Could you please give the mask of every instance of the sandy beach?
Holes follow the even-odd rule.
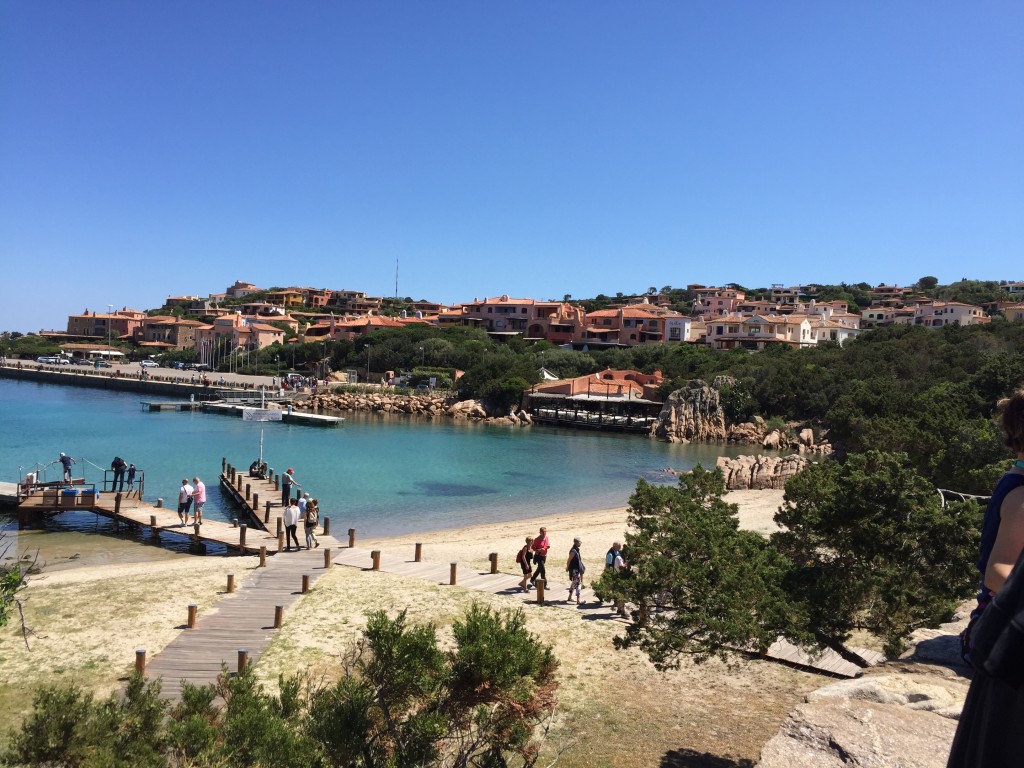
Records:
[[[334,567],[291,611],[255,670],[268,687],[275,687],[278,674],[307,670],[315,679],[337,675],[340,655],[359,636],[369,610],[406,610],[414,621],[434,623],[443,641],[450,637],[450,622],[474,601],[504,609],[524,609],[530,631],[553,647],[560,664],[559,708],[544,748],[546,764],[560,752],[558,766],[728,765],[757,758],[760,749],[806,692],[823,684],[820,677],[769,662],[740,660],[734,665],[684,663],[680,670],[659,674],[639,652],[614,650],[612,639],[625,625],[607,616],[585,621],[565,606],[538,606],[518,597],[495,595],[346,567]],[[255,564],[255,558],[184,556],[150,562],[87,566],[40,574],[24,592],[26,623],[34,630],[28,651],[20,635],[17,615],[0,633],[0,698],[8,727],[30,708],[30,690],[35,683],[71,680],[102,695],[117,688],[130,670],[136,648],[155,654],[181,631],[188,603],[199,603],[201,613],[216,610],[228,571],[243,577]],[[585,556],[597,569],[609,545],[625,533],[626,509],[618,508],[357,542],[389,552],[424,544],[424,559],[485,569],[489,552],[498,552],[500,570],[515,573],[514,554],[523,538],[545,524],[552,542],[553,564],[579,535]],[[727,499],[739,505],[742,527],[763,532],[773,529],[772,516],[782,500],[782,491],[732,492]]]

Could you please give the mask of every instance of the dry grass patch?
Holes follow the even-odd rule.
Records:
[[[241,570],[236,558],[191,558],[186,560],[81,568],[32,577],[27,588],[20,595],[24,603],[26,624],[33,632],[26,647],[16,615],[0,634],[0,731],[17,725],[31,707],[32,691],[40,685],[72,681],[102,697],[119,686],[134,664],[135,649],[144,648],[153,656],[176,636],[185,620],[187,603],[198,603],[201,611],[211,609],[224,589],[226,573]]]
[[[390,616],[405,608],[413,621],[434,623],[443,643],[451,641],[450,624],[473,602],[504,609],[524,608],[529,630],[552,647],[560,663],[559,708],[545,750],[549,759],[565,749],[557,765],[573,768],[658,766],[666,754],[678,750],[736,760],[756,760],[762,747],[805,693],[822,685],[822,678],[763,661],[744,661],[731,668],[714,661],[703,665],[685,664],[681,670],[659,674],[639,652],[614,650],[611,640],[623,627],[612,619],[584,619],[573,610],[553,605],[541,607],[518,598],[432,584],[395,575],[337,566],[319,580],[313,590],[287,614],[285,624],[255,668],[268,687],[274,688],[279,674],[307,668],[314,679],[333,679],[341,674],[340,655],[361,635],[368,611],[384,609]]]

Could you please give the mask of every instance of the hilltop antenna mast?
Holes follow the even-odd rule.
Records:
[[[399,269],[399,261],[396,257],[396,265],[395,288],[395,298],[397,299],[399,295],[398,289]]]

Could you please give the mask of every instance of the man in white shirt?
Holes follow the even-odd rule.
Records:
[[[194,489],[188,482],[187,478],[183,478],[181,487],[179,491],[178,507],[177,510],[182,526],[188,523],[189,510],[192,503],[192,496]]]

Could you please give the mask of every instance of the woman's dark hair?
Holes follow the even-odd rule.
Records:
[[[997,408],[1001,416],[1002,426],[1006,436],[1005,441],[1008,446],[1017,453],[1024,453],[1024,389],[1019,389],[1010,396],[1001,400],[997,403]]]

